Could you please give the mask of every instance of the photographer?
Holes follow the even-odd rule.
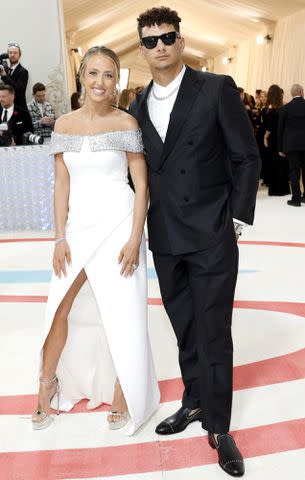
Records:
[[[45,86],[41,83],[36,83],[33,87],[33,92],[34,100],[28,104],[28,110],[31,116],[32,121],[34,129],[34,133],[42,137],[46,143],[50,140],[54,125],[55,121],[55,114],[52,105],[48,102],[45,101],[46,94],[46,90]]]
[[[9,66],[6,67],[0,64],[0,77],[4,84],[12,86],[14,88],[16,97],[15,101],[17,105],[25,109],[27,109],[26,99],[25,94],[28,81],[28,72],[20,63],[21,51],[20,47],[18,43],[9,43],[7,52],[9,61]]]
[[[23,145],[23,134],[27,132],[33,132],[33,127],[30,115],[28,111],[14,104],[15,96],[14,88],[9,85],[0,85],[0,131],[5,132],[12,137],[16,145]]]

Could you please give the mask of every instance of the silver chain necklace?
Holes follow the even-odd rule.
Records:
[[[155,93],[154,88],[152,88],[152,92],[153,96],[156,100],[160,100],[161,101],[166,99],[173,95],[178,89],[180,85],[179,85],[177,86],[176,86],[174,90],[173,90],[167,95],[163,97],[158,97]]]

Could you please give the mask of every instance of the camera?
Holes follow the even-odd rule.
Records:
[[[8,147],[12,145],[13,138],[11,134],[7,131],[1,131],[0,129],[0,147]]]
[[[7,53],[2,53],[4,54],[0,54],[0,66],[4,66],[2,67],[7,71],[8,71],[8,67],[9,68],[7,60],[9,57]]]
[[[42,136],[34,134],[31,132],[27,132],[22,135],[22,139],[23,145],[29,145],[33,144],[36,145],[40,145],[44,143],[44,140]]]

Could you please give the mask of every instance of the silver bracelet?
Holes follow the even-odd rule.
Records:
[[[66,237],[63,237],[55,240],[55,245],[56,245],[66,240]]]

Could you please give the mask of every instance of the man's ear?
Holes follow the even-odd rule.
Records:
[[[182,37],[181,36],[180,43],[180,48],[181,54],[184,50],[185,46],[185,39]]]

